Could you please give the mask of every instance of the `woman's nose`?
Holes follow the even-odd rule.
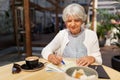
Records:
[[[72,21],[71,24],[73,27],[75,25],[75,21]]]

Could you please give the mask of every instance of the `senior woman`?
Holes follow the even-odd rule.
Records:
[[[49,61],[54,64],[60,64],[63,58],[63,57],[70,58],[77,58],[76,63],[79,66],[87,66],[91,64],[97,62],[95,63],[102,64],[101,54],[99,50],[100,50],[99,47],[97,36],[95,32],[91,30],[86,29],[84,25],[84,24],[86,20],[86,14],[84,8],[80,5],[76,3],[73,3],[69,5],[63,10],[63,14],[62,16],[64,23],[65,21],[66,29],[59,31],[58,33],[52,41],[44,48],[43,47],[42,54],[43,58],[47,59]]]

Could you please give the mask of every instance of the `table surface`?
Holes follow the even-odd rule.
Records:
[[[11,72],[13,64],[12,63],[4,66],[2,66],[0,68],[0,80],[65,80],[65,74],[61,72],[46,72],[45,68],[42,69],[37,71],[32,72],[24,71],[19,72],[21,73],[16,74],[12,74],[12,70]],[[117,71],[109,67],[102,65],[105,70],[110,77],[110,80],[120,80],[120,72]],[[47,61],[41,58],[40,59],[39,61],[44,63],[45,62]],[[25,63],[25,61],[24,61],[21,61],[16,63],[21,64]],[[109,80],[107,79],[98,79],[101,80]]]

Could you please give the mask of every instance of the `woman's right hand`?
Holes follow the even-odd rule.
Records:
[[[63,58],[54,54],[50,54],[48,57],[48,61],[49,61],[54,64],[57,65],[59,65],[61,63],[62,59]]]

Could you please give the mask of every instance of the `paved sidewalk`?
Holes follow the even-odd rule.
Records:
[[[120,48],[119,48],[115,46],[104,46],[106,47],[102,47],[100,51],[101,51],[103,62],[103,64],[107,66],[112,67],[111,62],[111,58],[116,55],[120,55]]]

